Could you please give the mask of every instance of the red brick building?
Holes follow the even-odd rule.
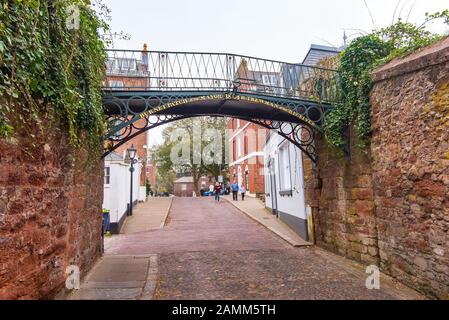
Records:
[[[268,130],[250,122],[238,119],[229,118],[228,123],[230,159],[229,168],[229,175],[231,183],[235,180],[241,186],[245,186],[249,194],[259,196],[265,194],[264,179],[264,155],[263,150],[265,143]]]
[[[185,177],[181,177],[174,182],[174,195],[178,197],[192,197],[194,190],[194,184],[193,177],[189,176]],[[204,176],[199,179],[198,184],[198,190],[208,191],[210,186],[215,184],[215,178],[211,177]],[[201,196],[198,193],[197,196]]]

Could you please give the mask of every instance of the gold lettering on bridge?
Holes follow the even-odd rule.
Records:
[[[227,93],[225,94],[218,94],[188,98],[184,98],[171,102],[165,104],[142,113],[138,116],[142,119],[148,116],[154,115],[162,111],[182,105],[197,102],[212,100],[231,100],[244,101],[248,102],[261,104],[280,110],[289,114],[314,127],[317,125],[309,119],[301,115],[296,112],[279,105],[275,103],[258,98],[239,95],[235,95]]]

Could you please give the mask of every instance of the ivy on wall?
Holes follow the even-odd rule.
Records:
[[[442,19],[444,23],[449,25],[449,9],[435,14],[427,14],[424,22],[420,25],[404,22],[400,19],[394,24],[355,39],[350,44],[341,54],[340,63],[339,102],[335,104],[326,117],[325,132],[327,141],[333,146],[340,150],[347,148],[347,132],[351,126],[355,128],[359,147],[364,148],[369,145],[371,133],[371,113],[370,94],[372,87],[372,73],[375,68],[398,57],[403,57],[421,48],[441,40],[443,36],[427,31],[427,24],[437,19]]]
[[[15,131],[26,132],[32,137],[45,129],[49,121],[55,121],[65,129],[73,146],[79,147],[86,136],[88,147],[94,150],[99,148],[105,128],[101,92],[102,83],[105,73],[105,46],[99,34],[100,30],[107,30],[108,26],[91,7],[88,1],[76,0],[8,0],[1,3],[0,12],[0,137],[10,135]],[[74,6],[79,10],[79,23],[73,23],[72,16],[77,20],[78,14],[72,15]]]

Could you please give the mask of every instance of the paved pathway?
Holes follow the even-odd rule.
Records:
[[[312,244],[304,240],[297,234],[288,226],[274,215],[267,210],[263,202],[256,198],[248,197],[247,196],[243,202],[240,197],[238,201],[233,201],[231,196],[225,196],[224,199],[244,213],[254,220],[260,224],[264,226],[269,230],[277,235],[295,247],[308,246],[312,245]]]
[[[81,289],[74,292],[69,296],[69,300],[148,300],[153,297],[155,288],[157,273],[157,255],[150,255],[148,256],[105,256],[98,262],[82,284]]]
[[[115,236],[106,243],[106,255],[103,269],[99,268],[98,278],[91,279],[90,287],[108,289],[116,285],[117,289],[109,298],[134,299],[225,299],[417,299],[423,298],[413,291],[398,284],[387,278],[381,278],[381,290],[369,290],[365,288],[366,275],[363,267],[315,247],[307,247],[295,248],[247,216],[227,202],[215,203],[212,198],[174,198],[170,212],[169,223],[163,229]],[[127,268],[136,268],[134,275],[138,283],[126,283],[133,281],[133,277],[107,267],[116,258],[125,259],[115,265],[131,263]],[[91,290],[87,298],[108,298],[108,291]],[[118,291],[127,286],[136,285],[141,291]],[[141,264],[150,266],[145,279]],[[142,259],[137,266],[132,266],[132,260]],[[116,278],[107,274],[111,272],[117,274]],[[108,281],[118,283],[108,285]]]
[[[139,203],[133,210],[133,216],[127,218],[123,227],[121,233],[129,234],[147,231],[157,229],[161,229],[164,225],[172,202],[172,198],[164,198],[159,197],[155,198],[149,198],[147,202],[143,203]]]

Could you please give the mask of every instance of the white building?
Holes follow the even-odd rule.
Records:
[[[128,207],[130,200],[130,164],[124,161],[124,157],[112,151],[105,159],[104,197],[103,208],[110,210],[110,232],[116,234],[120,232],[128,212]],[[137,204],[140,201],[144,201],[146,195],[144,190],[140,189],[140,179],[142,167],[140,159],[137,164],[134,165],[135,170],[133,174],[133,205]]]
[[[265,173],[265,179],[266,207],[270,208],[275,215],[288,225],[305,240],[308,240],[308,234],[306,208],[304,194],[304,182],[302,156],[301,150],[291,143],[280,136],[276,132],[271,131],[264,149]]]
[[[307,212],[305,203],[304,180],[304,176],[302,156],[302,151],[293,144],[289,142],[273,131],[271,131],[264,149],[265,179],[266,206],[272,210],[279,218],[287,224],[304,239],[308,240]],[[308,66],[312,66],[316,65],[323,59],[332,56],[338,55],[342,48],[336,48],[312,44],[302,64]],[[302,78],[310,76],[307,68],[303,70],[301,66],[290,69],[282,70],[281,82],[284,87],[294,87]],[[291,82],[283,80],[286,79]]]

